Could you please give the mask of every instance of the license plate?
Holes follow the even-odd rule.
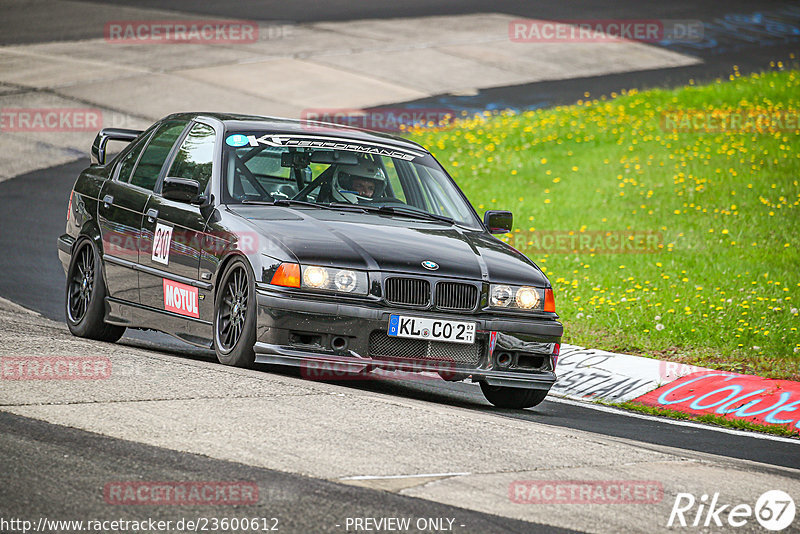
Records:
[[[387,332],[389,336],[407,338],[470,344],[474,343],[476,328],[476,323],[404,316],[398,315],[391,315]]]

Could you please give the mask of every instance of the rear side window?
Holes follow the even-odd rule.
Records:
[[[196,124],[187,136],[178,151],[167,175],[173,177],[187,178],[197,180],[200,185],[200,191],[204,191],[211,177],[212,172],[215,136],[213,128],[203,124]]]
[[[119,165],[119,170],[117,175],[117,179],[122,182],[128,182],[132,171],[141,152],[146,143],[148,135],[144,135],[123,157]]]
[[[163,165],[176,141],[186,126],[186,121],[170,122],[164,124],[157,130],[144,150],[131,178],[130,183],[148,190],[153,190]]]

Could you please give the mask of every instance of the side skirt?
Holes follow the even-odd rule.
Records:
[[[193,345],[205,348],[212,348],[213,330],[212,323],[166,311],[152,308],[139,304],[121,300],[110,297],[105,297],[106,307],[105,321],[110,324],[140,329],[150,329],[166,333]]]

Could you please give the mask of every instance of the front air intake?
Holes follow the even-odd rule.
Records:
[[[388,303],[394,304],[425,307],[430,303],[431,289],[430,284],[427,280],[412,278],[391,277],[385,280],[385,298]]]

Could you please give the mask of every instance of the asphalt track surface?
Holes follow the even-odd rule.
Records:
[[[343,532],[347,517],[398,517],[453,518],[455,532],[495,533],[568,532],[563,529],[481,513],[387,492],[347,485],[173,451],[59,426],[0,412],[0,455],[8,467],[3,477],[5,483],[0,488],[0,518],[21,518],[37,522],[40,516],[53,520],[117,520],[142,521],[149,517],[162,521],[195,520],[199,518],[277,518],[278,532]],[[163,480],[196,481],[241,481],[258,485],[258,505],[132,506],[106,504],[104,496],[105,484],[132,481],[158,481]],[[23,488],[35,488],[35,491],[19,491]],[[31,510],[36,510],[37,517],[31,516]]]
[[[75,503],[81,503],[81,517],[142,519],[140,507],[108,507],[102,499],[102,485],[111,479],[126,480],[252,480],[266,493],[279,486],[285,499],[269,499],[268,504],[237,510],[202,507],[199,516],[252,515],[282,518],[285,531],[342,531],[335,526],[336,518],[378,516],[455,517],[475,532],[555,532],[554,528],[497,517],[379,491],[370,490],[152,447],[1,413],[0,454],[4,459],[4,483],[0,488],[2,516],[25,516],[33,509],[51,517],[74,518]],[[777,10],[797,3],[695,0],[664,3],[595,0],[578,2],[510,0],[376,1],[367,2],[294,0],[290,2],[243,0],[238,2],[173,0],[162,18],[187,18],[186,14],[259,20],[301,22],[494,12],[544,19],[611,18],[663,18],[712,20],[730,13]],[[794,468],[798,467],[798,444],[749,435],[595,410],[591,407],[548,400],[534,409],[520,411],[496,410],[488,406],[477,388],[467,384],[438,384],[379,381],[340,383],[342,388],[358,388],[553,425],[652,444]],[[64,275],[57,257],[55,240],[63,231],[67,197],[76,176],[88,161],[82,160],[0,182],[0,296],[63,322]],[[705,62],[700,65],[488,89],[471,96],[444,95],[406,104],[413,106],[450,106],[464,109],[531,108],[574,102],[587,90],[595,97],[625,88],[668,87],[727,75],[735,63],[743,73],[764,68],[770,60],[785,60],[799,48],[795,39],[724,43],[715,49],[696,53]],[[128,18],[152,8],[164,9],[158,0],[107,0],[90,3],[46,0],[6,0],[0,3],[0,45],[102,37],[102,25],[129,8]],[[151,332],[132,332],[121,342],[175,353],[187,358],[212,359],[213,355]],[[184,507],[159,507],[158,519],[186,517],[192,511]],[[37,488],[36,493],[16,488]]]
[[[597,410],[588,406],[548,401],[533,409],[519,411],[491,409],[475,385],[463,383],[437,383],[398,381],[357,381],[340,383],[342,387],[363,388],[416,399],[502,414],[509,417],[592,432],[604,435],[730,457],[756,461],[778,466],[797,467],[800,443],[770,440],[762,436],[739,433],[732,434],[701,426],[681,426],[661,418],[645,419],[630,416],[624,412],[612,413]],[[64,231],[66,203],[73,183],[79,172],[88,164],[88,160],[81,160],[74,163],[33,172],[0,183],[0,199],[4,200],[0,213],[0,250],[7,252],[0,256],[0,296],[41,313],[48,318],[63,321],[64,282],[65,277],[56,253],[56,238]],[[213,353],[188,346],[168,336],[152,332],[129,331],[122,342],[144,348],[168,351],[189,358],[214,360]],[[263,372],[276,372],[265,367]]]
[[[632,88],[676,87],[693,81],[700,82],[728,77],[735,65],[742,74],[764,70],[772,60],[790,64],[800,59],[800,3],[771,0],[752,1],[682,0],[659,2],[588,0],[565,2],[557,0],[453,0],[355,1],[347,0],[239,1],[215,0],[204,2],[190,0],[97,0],[93,2],[75,2],[55,0],[3,0],[0,4],[0,45],[102,38],[104,23],[121,19],[183,19],[201,17],[218,17],[253,20],[265,23],[306,23],[374,18],[378,19],[483,13],[502,13],[523,18],[551,20],[699,20],[707,26],[706,33],[715,45],[700,49],[678,45],[667,48],[698,57],[703,62],[696,65],[571,79],[539,82],[480,90],[474,95],[443,94],[419,100],[399,103],[408,107],[432,107],[474,112],[489,109],[530,109],[572,103],[589,93],[597,97]],[[757,24],[739,31],[725,31],[722,21],[736,16],[757,21],[763,14],[783,20],[795,31],[769,33]]]
[[[121,9],[128,8],[143,10],[149,8],[162,11],[162,19],[175,19],[200,16],[254,20],[266,22],[287,22],[302,23],[376,18],[381,19],[497,12],[523,17],[552,20],[583,19],[689,19],[709,20],[730,13],[749,13],[755,11],[768,11],[792,4],[784,1],[766,0],[755,2],[748,0],[676,0],[668,2],[645,2],[634,0],[583,0],[568,2],[557,0],[440,0],[433,2],[429,0],[326,0],[239,0],[235,2],[228,0],[169,0],[97,0],[90,2],[39,0],[4,0],[0,4],[4,16],[0,26],[0,44],[18,44],[48,41],[99,38],[103,36],[103,26],[107,21],[123,18]]]

